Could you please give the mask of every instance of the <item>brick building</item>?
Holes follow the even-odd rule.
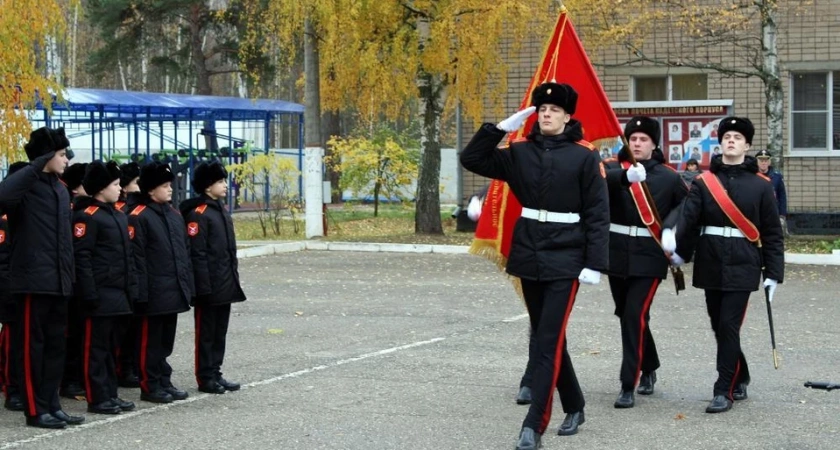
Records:
[[[789,211],[794,226],[805,232],[815,232],[811,228],[840,228],[840,96],[840,32],[840,0],[815,0],[804,2],[779,0],[778,47],[784,91],[783,161],[773,161],[776,166],[782,166],[787,186]],[[631,62],[633,54],[624,48],[616,46],[588,51],[608,96],[618,113],[627,111],[625,106],[704,104],[722,105],[737,115],[750,117],[757,127],[753,149],[765,148],[767,141],[764,86],[760,79],[731,77],[714,71],[680,67],[666,67],[644,62]],[[499,121],[517,109],[539,60],[545,36],[538,36],[512,59],[508,93],[502,113],[497,118],[490,114],[482,120]],[[668,26],[658,24],[650,39],[643,44],[644,52],[651,57],[673,60],[690,46],[686,37],[670,32]],[[701,49],[706,60],[737,69],[739,63],[725,45]],[[465,171],[463,191],[465,197],[485,186],[487,181]],[[587,28],[572,13],[570,17],[585,47]],[[465,119],[463,123],[463,146],[475,130],[472,120]]]

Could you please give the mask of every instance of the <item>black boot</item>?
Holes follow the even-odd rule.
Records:
[[[200,384],[198,386],[198,390],[201,392],[213,394],[224,394],[226,391],[224,387],[220,384],[214,381],[209,381],[211,382]]]
[[[58,410],[51,413],[52,416],[61,421],[66,422],[67,425],[78,425],[82,424],[86,419],[82,416],[72,416],[68,414],[62,410]]]
[[[135,405],[134,403],[130,401],[126,401],[118,397],[115,397],[110,400],[122,410],[120,411],[131,411],[135,409]]]
[[[80,383],[70,381],[60,388],[60,396],[70,399],[77,399],[80,397],[85,397],[86,393],[84,389]]]
[[[88,404],[87,411],[90,413],[101,414],[114,415],[119,414],[122,412],[121,408],[110,400],[95,404]]]
[[[524,427],[521,431],[518,442],[517,443],[516,450],[535,450],[541,447],[541,435],[537,433],[532,428]]]
[[[706,413],[719,413],[727,411],[732,408],[732,401],[727,398],[723,395],[716,395],[707,407],[706,409]]]
[[[657,380],[655,371],[647,373],[643,373],[640,378],[639,386],[636,392],[640,395],[652,395],[654,392],[654,385]]]
[[[140,387],[140,381],[138,376],[134,372],[130,372],[122,377],[118,378],[118,386],[125,388],[136,388]]]
[[[241,385],[238,383],[229,381],[220,376],[217,381],[217,383],[223,387],[227,391],[236,391],[240,389]]]
[[[21,396],[18,394],[10,394],[6,399],[4,403],[4,407],[11,411],[23,411],[25,407],[24,406]]]
[[[619,409],[632,408],[634,405],[634,394],[632,389],[626,390],[622,389],[617,399],[614,404],[614,407]]]
[[[66,427],[67,423],[63,421],[56,418],[49,414],[43,414],[43,415],[32,417],[26,417],[26,424],[29,426],[41,428],[52,429],[61,429]]]
[[[532,396],[530,387],[526,386],[522,386],[520,389],[518,394],[516,398],[516,403],[520,405],[526,405],[532,403]]]
[[[585,418],[583,410],[582,411],[567,414],[565,418],[558,431],[558,435],[563,436],[567,436],[577,434],[578,430],[578,426],[583,424],[585,422]]]
[[[748,398],[747,391],[747,383],[738,383],[733,390],[733,400],[738,401],[745,400]]]
[[[169,386],[162,389],[167,393],[176,401],[180,400],[184,400],[188,398],[188,393],[185,391],[178,388],[174,386]]]
[[[141,400],[154,403],[172,403],[173,399],[172,395],[163,390],[156,390],[158,391],[146,392],[141,392]]]

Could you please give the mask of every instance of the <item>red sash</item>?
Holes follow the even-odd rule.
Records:
[[[744,216],[728,195],[717,176],[710,172],[705,172],[697,177],[702,180],[711,193],[712,197],[728,218],[741,232],[749,241],[755,243],[760,247],[760,233],[754,224]]]
[[[661,241],[662,225],[657,221],[651,205],[643,191],[641,183],[630,183],[630,191],[638,212],[643,223],[648,229],[655,241],[661,246]],[[620,166],[625,170],[633,165],[627,161],[623,161]]]

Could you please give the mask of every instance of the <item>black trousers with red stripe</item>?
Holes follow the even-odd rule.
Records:
[[[551,416],[554,388],[558,390],[564,412],[569,413],[581,411],[586,404],[568,352],[565,338],[567,325],[575,300],[579,285],[578,280],[560,280],[543,282],[521,279],[522,287],[535,341],[535,348],[533,358],[532,401],[527,415],[523,423],[523,427],[530,427],[542,435],[547,427]]]
[[[529,356],[525,371],[520,382],[520,388],[526,386],[530,388],[533,382],[534,361],[536,357],[536,342],[534,328],[532,327],[529,331]]]
[[[138,351],[141,391],[146,392],[155,392],[172,385],[171,380],[172,368],[166,360],[173,352],[177,326],[177,314],[143,316],[140,325],[140,332],[138,336]]]
[[[65,361],[62,385],[73,383],[83,386],[82,355],[81,351],[83,346],[84,320],[79,301],[74,298],[70,298],[68,305],[68,322],[66,332],[66,346]]]
[[[733,401],[732,391],[738,383],[749,383],[750,377],[748,365],[740,345],[740,330],[746,314],[750,292],[746,291],[729,291],[705,290],[706,303],[708,312],[717,343],[717,364],[718,378],[714,385],[714,396],[723,395]]]
[[[122,337],[117,340],[115,349],[116,371],[118,378],[128,377],[129,375],[138,373],[137,362],[137,344],[140,326],[142,322],[142,317],[131,315],[127,316],[119,316],[117,328],[122,330]]]
[[[54,412],[61,409],[58,393],[63,374],[66,343],[66,331],[68,308],[68,300],[64,297],[35,294],[17,295],[19,303],[19,325],[12,346],[18,345],[21,350],[19,354],[19,377],[25,409],[25,415],[31,417]]]
[[[14,336],[16,324],[10,322],[2,323],[2,329],[0,329],[0,384],[7,399],[12,396],[20,395],[18,380],[20,351],[19,346],[13,346]]]
[[[194,306],[195,330],[195,368],[196,382],[201,385],[216,381],[221,377],[221,368],[225,354],[226,340],[231,310],[231,304],[219,305]]]
[[[122,334],[118,325],[123,317],[89,317],[84,320],[83,328],[82,363],[84,385],[86,393],[86,399],[89,404],[98,404],[109,400],[118,396],[117,386],[116,363],[113,351],[114,346]]]
[[[638,383],[641,373],[652,372],[660,367],[657,349],[649,327],[650,315],[650,308],[661,279],[645,277],[630,277],[626,278],[610,276],[609,283],[615,306],[615,314],[620,320],[623,354],[622,363],[620,371],[620,380],[623,390],[632,391]]]

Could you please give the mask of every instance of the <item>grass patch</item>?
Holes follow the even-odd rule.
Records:
[[[793,253],[816,254],[830,254],[835,249],[840,250],[840,237],[836,236],[790,236],[785,241],[785,251]]]

